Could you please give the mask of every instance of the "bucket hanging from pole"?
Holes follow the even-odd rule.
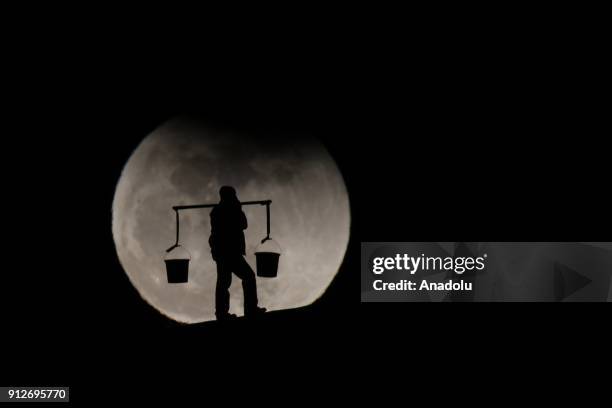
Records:
[[[188,282],[189,263],[191,258],[189,253],[186,249],[179,245],[178,245],[165,256],[164,261],[166,265],[167,279],[168,283],[184,283]]]
[[[256,259],[256,264],[257,276],[262,277],[273,278],[277,276],[279,259],[281,252],[280,246],[272,239],[267,239],[258,246],[255,253]]]
[[[166,250],[166,254],[164,261],[166,266],[167,278],[168,283],[187,283],[188,281],[189,262],[191,257],[188,251],[179,244],[179,212],[175,208],[176,220],[176,239],[175,244]]]
[[[274,240],[270,238],[270,209],[271,199],[263,203],[266,207],[266,236],[257,247],[255,252],[256,262],[257,276],[262,277],[273,278],[277,276],[279,259],[281,252],[280,246]]]

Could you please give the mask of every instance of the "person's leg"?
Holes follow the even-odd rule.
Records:
[[[244,296],[244,311],[246,315],[257,311],[257,304],[258,304],[255,274],[254,272],[243,256],[239,256],[236,260],[236,264],[233,269],[233,271],[242,281]]]
[[[231,271],[227,261],[217,260],[217,274],[216,295],[215,302],[217,319],[228,315],[230,297],[229,290],[232,279]]]

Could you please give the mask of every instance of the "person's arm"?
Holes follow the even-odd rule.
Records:
[[[243,230],[247,229],[248,227],[248,222],[246,216],[242,210],[241,212],[241,226]]]
[[[218,218],[216,213],[213,209],[213,211],[211,211],[210,215],[211,233],[218,231],[219,227],[218,226]]]

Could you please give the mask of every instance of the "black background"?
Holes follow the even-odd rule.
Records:
[[[608,157],[601,120],[603,112],[596,72],[600,60],[598,50],[563,38],[541,40],[472,33],[461,40],[453,35],[398,36],[398,31],[353,36],[341,30],[333,37],[307,33],[286,39],[281,28],[258,38],[229,31],[171,36],[141,29],[125,37],[102,27],[86,38],[58,27],[59,35],[21,38],[11,79],[4,152],[6,238],[2,290],[3,383],[71,385],[73,401],[112,400],[112,395],[101,395],[99,386],[117,387],[120,394],[137,399],[146,391],[170,399],[201,396],[227,386],[238,391],[254,385],[268,398],[282,388],[305,394],[334,390],[371,396],[372,377],[386,380],[384,389],[391,392],[408,376],[460,376],[468,365],[483,373],[529,367],[562,368],[575,361],[576,339],[582,340],[579,362],[602,361],[596,346],[605,343],[604,305],[457,304],[449,305],[359,304],[359,242],[364,241],[609,241]],[[345,262],[325,297],[308,308],[271,314],[258,323],[239,322],[225,327],[212,323],[191,328],[168,321],[139,298],[117,261],[111,234],[111,201],[123,165],[140,140],[166,119],[183,112],[196,112],[215,124],[248,131],[311,132],[323,140],[342,172],[351,198],[351,239]],[[400,368],[404,374],[390,374],[389,367]]]

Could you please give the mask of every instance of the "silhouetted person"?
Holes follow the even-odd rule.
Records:
[[[225,320],[236,316],[228,313],[230,297],[229,291],[233,273],[241,279],[244,295],[244,312],[247,317],[262,313],[267,309],[257,307],[258,300],[257,295],[255,274],[245,259],[245,239],[243,230],[248,227],[247,219],[242,209],[234,188],[229,186],[223,186],[220,190],[220,203],[214,207],[210,214],[211,220],[211,235],[209,240],[212,256],[217,265],[216,306],[216,316],[218,320]]]

